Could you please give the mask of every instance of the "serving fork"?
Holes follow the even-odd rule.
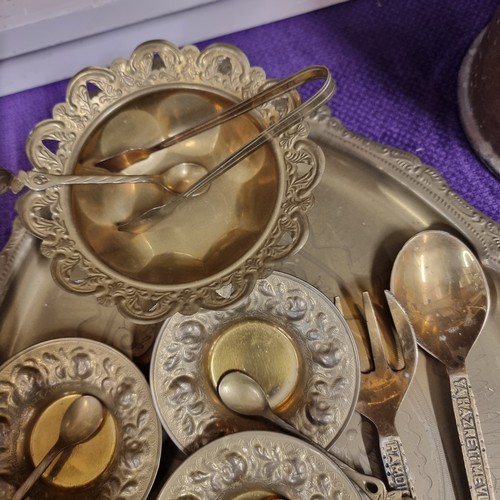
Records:
[[[371,421],[377,429],[382,460],[389,487],[394,490],[401,491],[404,495],[416,498],[414,484],[410,476],[406,456],[403,449],[402,442],[395,425],[395,417],[412,379],[416,369],[417,355],[417,346],[413,329],[406,313],[394,296],[389,291],[385,292],[386,298],[394,324],[397,349],[397,357],[405,363],[401,369],[394,368],[388,360],[384,348],[381,329],[369,293],[365,291],[362,295],[364,312],[371,351],[371,370],[361,374],[360,391],[356,409],[360,414]],[[344,315],[340,298],[336,296],[335,303],[340,312]]]

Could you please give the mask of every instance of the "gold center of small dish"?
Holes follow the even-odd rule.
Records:
[[[256,319],[246,319],[229,326],[221,331],[210,352],[209,365],[210,376],[212,384],[216,388],[220,377],[228,371],[239,370],[246,372],[260,384],[266,393],[272,409],[279,407],[287,402],[294,392],[302,370],[301,361],[294,343],[288,334],[280,327],[267,321]]]
[[[114,456],[117,443],[117,431],[115,422],[112,416],[107,412],[102,428],[89,440],[76,446],[68,451],[59,455],[46,470],[42,477],[48,483],[61,488],[75,488],[84,487],[99,477],[110,464]],[[35,466],[39,463],[58,439],[61,421],[66,410],[72,402],[80,396],[79,394],[71,394],[58,399],[44,410],[34,425],[29,442],[29,451],[32,461]]]

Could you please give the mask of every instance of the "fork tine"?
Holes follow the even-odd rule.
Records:
[[[404,369],[409,373],[410,377],[415,372],[418,356],[418,352],[416,339],[413,327],[405,310],[393,294],[389,291],[385,290],[386,299],[388,304],[394,324],[396,334],[398,337],[403,359],[405,364]]]
[[[362,294],[364,310],[368,334],[370,340],[372,359],[375,370],[383,368],[387,366],[387,363],[385,353],[383,349],[383,343],[382,334],[380,328],[370,296],[368,292],[364,291]]]
[[[343,317],[345,318],[345,314],[343,309],[342,302],[339,296],[335,296],[334,299],[334,304],[337,308],[342,316]]]
[[[334,304],[337,308],[339,312],[346,322],[351,330],[353,336],[358,350],[361,372],[366,374],[374,369],[373,363],[371,357],[370,347],[365,335],[363,333],[364,328],[360,328],[359,319],[352,316],[349,312],[344,310],[343,303],[345,302],[338,296],[334,296]]]

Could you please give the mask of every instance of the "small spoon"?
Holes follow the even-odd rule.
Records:
[[[21,500],[56,457],[65,450],[78,444],[88,440],[100,429],[104,419],[105,413],[105,409],[100,400],[90,395],[83,395],[72,402],[69,406],[64,414],[61,422],[58,440],[24,482],[12,498],[12,500]]]
[[[207,168],[195,163],[181,163],[168,169],[165,173],[156,175],[71,175],[62,175],[45,173],[37,171],[21,171],[16,175],[0,166],[0,194],[10,189],[14,193],[18,193],[25,187],[35,191],[41,191],[53,187],[63,185],[79,185],[96,184],[107,185],[145,183],[153,183],[172,193],[180,193],[207,174]],[[202,193],[200,188],[196,194]]]
[[[481,331],[486,319],[490,303],[489,291],[484,273],[476,257],[463,242],[445,231],[427,230],[417,234],[404,245],[395,260],[391,276],[391,290],[406,310],[414,328],[418,344],[446,366],[450,381],[453,407],[472,499],[494,499],[494,493],[478,412],[465,366],[465,359]]]
[[[222,402],[227,408],[236,413],[243,415],[263,418],[275,424],[287,432],[310,444],[322,453],[328,456],[346,475],[352,481],[370,498],[374,500],[389,497],[384,483],[379,479],[359,473],[344,463],[337,457],[310,439],[273,412],[269,404],[266,394],[258,382],[246,373],[239,371],[231,371],[222,376],[218,384],[218,393]]]

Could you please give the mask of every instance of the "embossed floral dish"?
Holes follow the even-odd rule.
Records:
[[[146,497],[151,488],[158,469],[161,449],[161,426],[152,403],[148,385],[139,369],[121,353],[101,343],[82,338],[68,338],[43,342],[20,352],[0,367],[0,491],[9,499],[57,439],[61,419],[67,407],[81,394],[90,394],[100,399],[107,409],[105,420],[97,434],[88,441],[77,446],[68,454],[56,459],[30,491],[30,498],[42,499],[67,498],[74,500],[127,498],[137,500]]]
[[[164,428],[179,448],[189,453],[218,437],[238,431],[261,429],[276,430],[266,422],[237,415],[226,408],[217,396],[217,385],[222,375],[231,370],[242,370],[257,380],[264,389],[275,412],[313,440],[325,447],[329,446],[341,432],[353,413],[359,389],[359,362],[354,340],[349,329],[332,302],[316,289],[300,279],[283,273],[275,272],[270,277],[259,280],[251,294],[238,306],[222,311],[201,311],[190,317],[177,314],[166,321],[156,340],[150,367],[150,381],[154,402]]]
[[[100,303],[117,306],[123,315],[141,322],[157,322],[177,312],[191,314],[201,307],[213,309],[229,306],[251,291],[257,279],[269,275],[276,263],[302,246],[308,233],[307,213],[312,201],[312,191],[320,179],[324,164],[323,152],[308,137],[308,126],[303,120],[267,143],[166,216],[158,220],[152,227],[138,233],[119,229],[149,210],[165,203],[172,194],[156,183],[56,186],[22,195],[16,207],[25,226],[42,240],[40,247],[42,254],[50,259],[52,275],[58,283],[71,292],[95,295]],[[250,65],[245,55],[237,48],[223,44],[212,45],[201,52],[194,46],[179,48],[166,41],[152,41],[139,46],[128,60],[115,60],[109,68],[94,67],[81,71],[68,84],[66,101],[55,106],[52,118],[39,123],[31,133],[27,143],[27,153],[35,172],[51,174],[102,175],[103,169],[95,166],[102,160],[132,148],[148,147],[206,120],[270,85],[263,70]],[[176,188],[181,192],[193,171],[206,173],[300,103],[299,93],[292,91],[250,112],[152,155],[146,159],[115,171],[103,170],[105,175],[156,175],[175,170]]]
[[[338,498],[344,500],[360,500],[359,496],[352,484],[331,460],[310,445],[294,437],[267,431],[248,431],[234,434],[220,438],[202,448],[185,460],[166,482],[159,495],[157,500],[176,500],[183,498],[194,500],[261,500],[271,498],[291,498],[299,500],[321,499],[328,500]]]

